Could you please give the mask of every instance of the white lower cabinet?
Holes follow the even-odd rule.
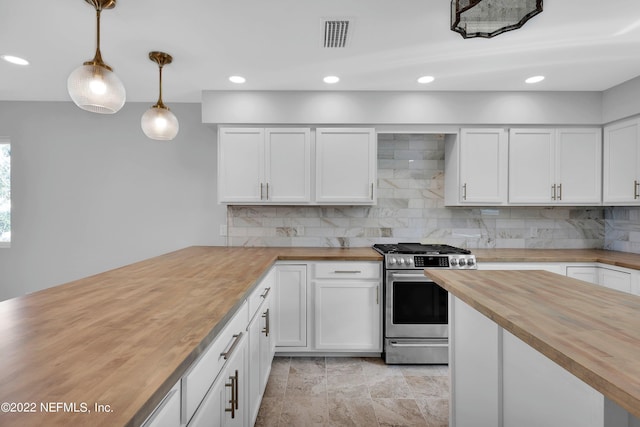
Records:
[[[380,353],[382,349],[382,263],[375,261],[310,261],[303,264],[279,263],[276,267],[277,273],[276,300],[273,305],[276,311],[275,320],[276,350],[282,353]]]
[[[166,394],[161,402],[143,424],[143,427],[177,427],[181,425],[181,416],[180,381]]]
[[[314,281],[315,319],[315,350],[351,351],[360,350],[381,351],[381,299],[380,295],[381,289],[379,281],[365,281],[359,282],[351,280]]]
[[[634,293],[633,286],[633,279],[638,277],[640,273],[632,270],[611,266],[595,265],[583,266],[579,265],[575,266],[570,265],[566,267],[566,276],[578,279],[620,291],[630,293]]]
[[[246,413],[248,409],[247,398],[247,360],[246,356],[247,342],[245,334],[239,336],[232,346],[224,352],[227,358],[225,366],[211,387],[188,425],[190,427],[208,427],[212,426],[229,427],[242,427],[248,425]]]
[[[450,426],[457,427],[636,427],[640,421],[582,381],[461,300],[450,295],[450,369],[451,381]]]
[[[248,418],[249,424],[254,426],[271,368],[271,364],[275,353],[275,339],[272,328],[274,312],[272,306],[273,295],[271,291],[275,289],[275,270],[263,281],[269,283],[266,288],[259,287],[254,293],[259,294],[263,301],[256,309],[247,329],[249,342],[248,349]]]
[[[276,310],[275,323],[275,328],[276,346],[281,347],[307,347],[307,268],[306,264],[278,264],[276,267],[276,281],[275,306]]]

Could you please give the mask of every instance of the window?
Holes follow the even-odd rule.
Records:
[[[11,152],[9,140],[5,138],[0,138],[0,247],[9,247],[11,240],[11,164],[10,160],[11,156]]]

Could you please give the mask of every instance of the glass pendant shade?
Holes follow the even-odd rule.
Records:
[[[155,140],[173,140],[179,131],[179,124],[175,115],[166,107],[160,107],[156,105],[147,110],[143,115],[141,119],[141,127],[146,136]]]
[[[471,38],[475,37],[490,38],[505,32],[520,28],[532,17],[542,12],[543,8],[543,0],[451,0],[451,30],[459,33],[465,38]]]
[[[67,83],[68,91],[70,96],[76,105],[82,109],[95,113],[106,114],[113,114],[120,110],[124,105],[126,98],[125,88],[120,80],[114,72],[106,68],[99,65],[90,64],[90,65],[85,64],[75,69],[69,76]]]

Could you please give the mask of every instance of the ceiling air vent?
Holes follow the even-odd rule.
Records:
[[[350,21],[349,19],[324,19],[323,22],[324,31],[323,48],[342,48],[346,47],[348,40]]]

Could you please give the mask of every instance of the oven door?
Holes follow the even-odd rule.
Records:
[[[386,274],[385,297],[385,338],[448,338],[448,292],[425,276],[423,270],[387,270]]]

